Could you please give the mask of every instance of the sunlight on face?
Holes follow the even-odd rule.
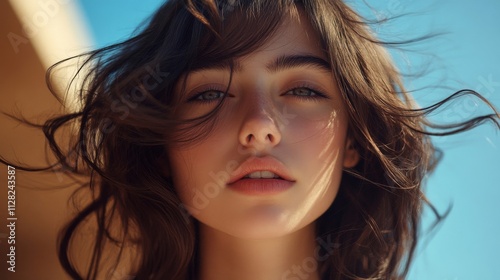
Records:
[[[170,147],[168,151],[175,186],[183,203],[193,217],[205,225],[234,236],[246,238],[266,238],[286,235],[314,222],[332,203],[338,191],[344,160],[346,143],[347,119],[342,100],[326,57],[319,45],[320,40],[306,19],[302,17],[287,20],[263,47],[248,55],[235,60],[236,65],[228,92],[214,129],[205,141],[184,148]],[[278,193],[266,195],[250,195],[235,191],[226,185],[234,171],[240,164],[251,156],[270,156],[282,163],[295,181],[290,188]],[[182,118],[192,118],[211,111],[226,91],[230,76],[229,69],[202,69],[189,73],[179,113]]]

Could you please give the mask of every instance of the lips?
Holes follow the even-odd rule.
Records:
[[[228,183],[230,185],[242,179],[247,180],[280,180],[284,181],[295,182],[295,180],[289,173],[285,166],[281,162],[274,158],[269,156],[263,157],[251,157],[244,161],[233,173]],[[257,171],[269,171],[275,174],[281,178],[275,179],[269,179],[265,178],[257,179],[253,179],[243,178],[247,175]]]
[[[295,180],[283,164],[276,159],[270,156],[263,157],[251,157],[244,161],[233,173],[228,183],[228,188],[234,191],[247,195],[270,195],[283,192],[291,188],[295,184]],[[278,178],[243,178],[247,175],[257,171],[269,171],[280,177]]]

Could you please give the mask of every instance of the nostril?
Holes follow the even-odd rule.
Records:
[[[252,139],[253,135],[254,134],[249,134],[247,137],[247,143],[250,143]]]
[[[276,139],[275,138],[272,134],[268,134],[268,137],[271,142],[272,142]]]

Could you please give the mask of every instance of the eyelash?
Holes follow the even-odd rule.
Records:
[[[306,84],[300,86],[294,87],[286,91],[284,95],[288,95],[287,93],[291,92],[298,89],[306,89],[315,94],[315,96],[292,95],[289,95],[303,100],[318,102],[320,98],[328,98],[326,95],[317,90],[312,86]],[[214,99],[207,100],[197,99],[198,98],[204,94],[208,92],[215,92],[225,94],[225,91],[223,91],[218,88],[208,88],[195,94],[195,95],[188,99],[188,102],[204,103],[206,104],[214,102],[218,100],[218,98]]]
[[[206,100],[196,99],[199,97],[208,92],[209,92],[225,93],[225,91],[215,87],[214,88],[210,87],[208,88],[198,92],[193,96],[188,99],[188,102],[205,103],[211,103],[216,101],[217,99]]]
[[[315,96],[310,96],[294,95],[290,95],[303,100],[310,101],[319,102],[320,100],[325,98],[328,99],[327,95],[318,90],[313,86],[306,84],[302,84],[304,85],[297,86],[290,89],[285,92],[285,94],[286,94],[295,90],[300,89],[306,89],[315,94]]]

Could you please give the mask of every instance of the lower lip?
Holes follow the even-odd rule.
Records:
[[[229,188],[235,191],[243,193],[249,195],[268,195],[280,193],[287,190],[293,186],[294,182],[289,181],[280,179],[241,179],[233,183],[228,184]]]

